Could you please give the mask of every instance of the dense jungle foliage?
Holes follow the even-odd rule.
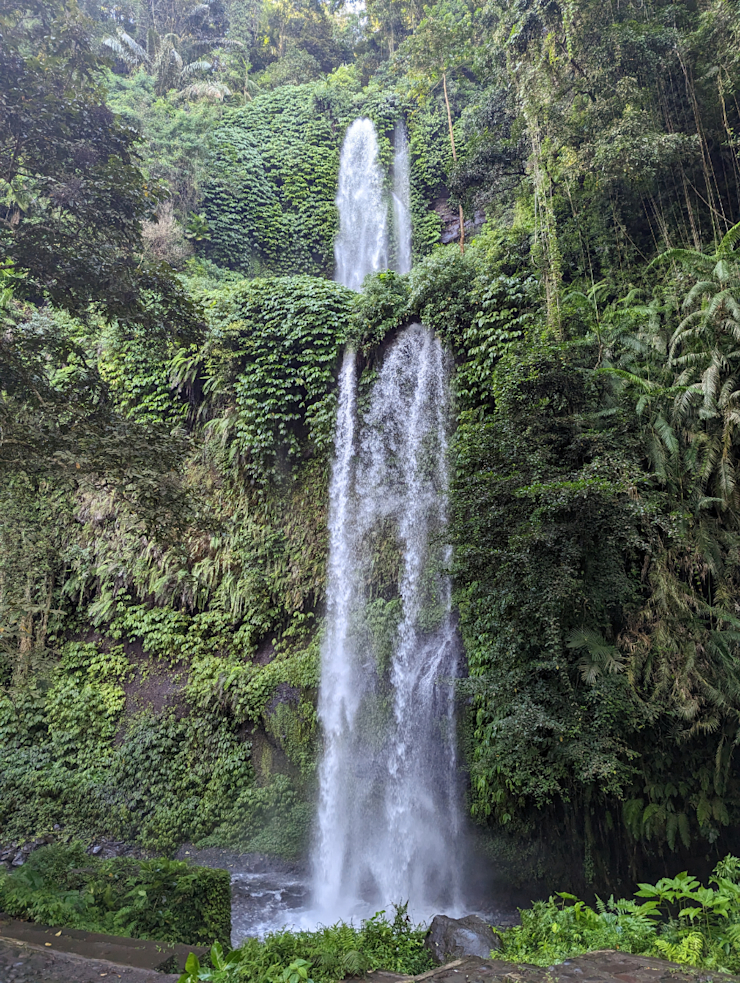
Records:
[[[116,837],[166,855],[187,841],[299,856],[310,838],[319,745],[316,702],[325,590],[327,497],[339,361],[347,339],[356,347],[365,392],[392,333],[418,318],[438,332],[455,355],[451,512],[455,601],[470,674],[460,687],[460,736],[469,775],[468,807],[482,843],[511,876],[579,889],[617,890],[690,861],[703,874],[737,843],[740,820],[740,489],[736,457],[740,448],[740,161],[740,13],[730,0],[515,0],[367,1],[364,10],[312,0],[126,0],[112,9],[90,0],[6,0],[0,20],[0,843],[61,830],[66,837]],[[389,172],[397,123],[409,132],[415,266],[410,274],[380,273],[357,296],[332,282],[336,179],[343,131],[358,115],[372,118]],[[390,609],[398,590],[393,551],[378,556],[376,595]]]

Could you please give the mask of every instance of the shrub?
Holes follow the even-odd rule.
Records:
[[[87,855],[80,843],[70,845],[52,844],[36,850],[21,869],[0,878],[0,908],[13,917],[44,923],[145,939],[199,945],[217,942],[229,944],[231,929],[230,877],[227,871],[194,866],[184,862],[162,859],[140,860],[129,858],[102,860]]]
[[[547,900],[534,903],[531,909],[521,910],[521,925],[500,932],[503,958],[545,966],[586,952],[605,948],[655,956],[683,964],[734,973],[740,970],[740,859],[729,855],[717,864],[709,881],[716,887],[704,887],[685,871],[672,878],[663,878],[655,884],[640,884],[635,896],[642,901],[609,899],[606,903],[597,898],[595,910],[570,894],[560,894]]]

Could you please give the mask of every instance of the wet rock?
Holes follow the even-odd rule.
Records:
[[[85,850],[89,854],[104,859],[110,859],[125,856],[134,857],[141,860],[149,855],[139,847],[120,841],[104,838],[99,838]]]
[[[466,956],[476,956],[482,958],[489,958],[491,951],[500,948],[500,940],[486,921],[475,914],[456,919],[442,915],[437,915],[433,919],[424,941],[425,946],[439,963]]]
[[[54,840],[54,835],[46,835],[20,845],[17,841],[0,843],[0,870],[4,869],[12,871],[15,868],[22,866],[34,850]]]

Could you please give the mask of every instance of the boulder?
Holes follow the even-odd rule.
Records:
[[[491,950],[500,948],[501,942],[488,923],[482,918],[476,915],[470,915],[457,919],[442,915],[436,915],[433,919],[425,938],[424,945],[439,963],[466,956],[475,956],[489,959]]]

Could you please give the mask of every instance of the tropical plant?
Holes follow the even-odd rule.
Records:
[[[176,322],[181,330],[193,330],[198,320],[192,304],[166,266],[142,261],[141,224],[152,216],[163,190],[145,179],[138,167],[137,133],[107,108],[101,81],[104,65],[93,52],[89,26],[76,7],[69,9],[60,2],[34,2],[30,4],[9,3],[3,7],[3,43],[0,52],[0,268],[18,297],[45,298],[75,314],[89,313],[89,304],[96,304],[109,316],[151,325]]]
[[[348,331],[352,294],[339,285],[304,277],[247,280],[211,299],[213,332],[207,344],[199,351],[180,350],[173,362],[173,376],[180,386],[201,379],[205,401],[201,408],[209,434],[219,439],[228,449],[230,461],[244,463],[255,481],[262,483],[294,464],[302,452],[300,433],[306,430],[317,450],[327,447],[333,419],[334,399],[330,385],[341,344]]]
[[[179,978],[178,983],[197,983],[197,981],[212,981],[212,983],[228,983],[228,981],[236,979],[235,971],[243,959],[243,952],[238,949],[233,950],[225,956],[220,943],[214,943],[209,952],[211,967],[202,967],[198,958],[193,952],[189,954],[186,961],[185,970]]]
[[[183,38],[173,32],[161,35],[152,30],[148,35],[148,51],[140,45],[127,33],[119,27],[115,36],[109,36],[103,39],[103,45],[129,66],[135,68],[142,66],[155,77],[155,92],[161,96],[171,89],[178,89],[177,97],[183,99],[205,98],[220,101],[232,94],[229,88],[215,79],[199,79],[192,81],[193,76],[212,72],[218,68],[218,59],[207,60],[202,56],[206,51],[218,48],[229,48],[242,47],[241,42],[225,38]]]
[[[500,931],[504,958],[547,965],[593,949],[609,948],[627,952],[653,954],[685,965],[734,972],[740,964],[740,883],[740,861],[729,854],[716,865],[710,880],[716,887],[704,887],[685,871],[672,878],[662,878],[655,884],[640,884],[634,900],[604,901],[598,898],[594,909],[570,894],[561,893],[521,911],[521,925]]]
[[[740,444],[738,425],[740,421],[740,350],[740,264],[733,251],[740,238],[740,223],[728,231],[712,256],[693,250],[673,249],[660,256],[662,262],[676,262],[687,268],[694,282],[682,303],[685,314],[670,340],[668,365],[676,371],[673,421],[684,430],[689,466],[698,473],[702,489],[722,507],[737,512],[740,504],[736,465]],[[675,451],[677,444],[666,427],[662,427],[667,451]]]

